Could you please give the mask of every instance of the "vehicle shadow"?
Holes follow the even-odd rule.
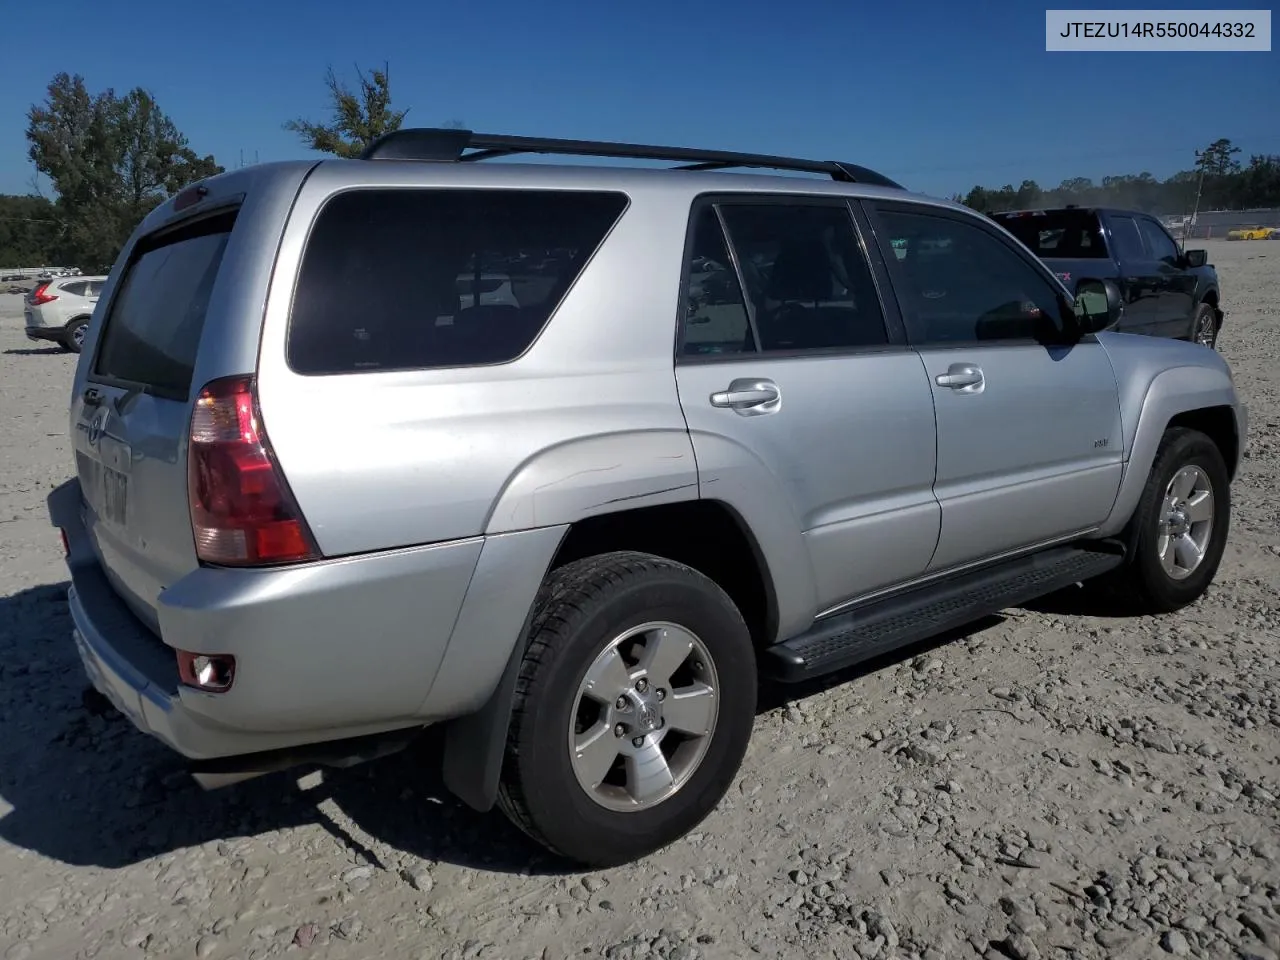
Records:
[[[60,355],[67,352],[58,347],[33,347],[31,348],[11,348],[4,351],[5,355],[24,356],[53,355]]]
[[[1136,609],[1133,603],[1122,595],[1091,589],[1069,588],[1048,595],[1025,605],[1026,609],[1039,613],[1072,616],[1126,619],[1141,616],[1143,611]]]
[[[85,697],[86,681],[72,642],[65,583],[30,589],[0,599],[0,840],[69,864],[117,868],[172,850],[295,826],[316,824],[376,864],[380,860],[349,828],[326,812],[328,799],[361,831],[396,849],[426,859],[503,872],[560,873],[569,870],[527,839],[497,811],[481,815],[452,798],[439,778],[438,740],[429,734],[405,752],[348,769],[323,769],[319,786],[301,790],[297,780],[309,767],[276,774],[205,792],[189,776],[183,762],[164,745],[143,734],[97,697]]]
[[[182,761],[165,746],[140,732],[97,697],[85,697],[86,685],[72,642],[64,583],[33,588],[0,599],[0,840],[68,864],[119,868],[172,850],[315,824],[377,865],[382,859],[357,836],[364,833],[397,852],[492,872],[555,875],[577,871],[521,834],[498,810],[480,815],[449,794],[439,776],[441,743],[432,730],[404,752],[347,769],[320,769],[320,783],[304,790],[297,781],[307,768],[269,775],[207,792],[192,781]],[[863,676],[999,622],[998,617],[839,674],[797,685],[762,684],[758,711],[765,712]]]

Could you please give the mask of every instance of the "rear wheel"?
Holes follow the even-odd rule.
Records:
[[[753,649],[746,623],[725,593],[712,581],[687,566],[650,555],[622,551],[581,560],[554,571],[540,593],[519,678],[498,800],[505,813],[531,837],[560,855],[590,866],[609,866],[637,859],[671,843],[702,821],[720,801],[742,763],[754,720],[757,682]]]
[[[66,326],[62,339],[61,344],[65,350],[75,353],[81,352],[89,320],[88,318],[78,318]]]
[[[1217,573],[1228,536],[1230,513],[1229,475],[1220,450],[1206,434],[1185,428],[1172,428],[1164,436],[1143,493],[1130,524],[1128,541],[1134,552],[1127,563],[1104,583],[1123,601],[1147,613],[1168,613],[1192,603],[1203,595]]]
[[[1193,341],[1211,348],[1216,348],[1216,341],[1218,332],[1216,315],[1211,304],[1201,303],[1198,307],[1193,320],[1193,328],[1192,337]]]

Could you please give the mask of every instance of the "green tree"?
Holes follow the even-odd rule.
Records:
[[[1212,143],[1202,151],[1196,150],[1196,168],[1204,172],[1206,176],[1223,176],[1238,172],[1240,168],[1240,163],[1234,159],[1234,155],[1241,152],[1240,148],[1233,145],[1232,140],[1225,138],[1220,138]]]
[[[0,195],[0,267],[11,268],[46,265],[59,262],[58,247],[61,232],[54,204],[44,197]]]
[[[29,156],[38,171],[48,177],[57,196],[53,207],[59,224],[63,259],[94,270],[110,266],[138,222],[167,197],[191,183],[223,171],[211,156],[200,157],[190,149],[186,138],[145,89],[137,88],[120,97],[111,88],[95,94],[88,91],[82,76],[62,72],[49,83],[45,104],[32,106],[28,112]]]
[[[385,64],[382,70],[371,70],[368,75],[356,67],[360,90],[354,92],[339,80],[332,67],[328,68],[326,78],[331,114],[330,122],[324,124],[302,119],[289,120],[284,125],[285,129],[295,132],[310,149],[347,158],[357,157],[368,144],[384,134],[399,129],[409,109],[391,110],[392,99],[389,82],[389,65]]]
[[[1272,208],[1280,206],[1280,155],[1253,155],[1245,167],[1233,158],[1241,150],[1226,139],[1220,139],[1196,154],[1196,164],[1192,169],[1180,171],[1161,181],[1148,172],[1104,176],[1097,185],[1090,179],[1081,177],[1064,180],[1058,187],[1042,191],[1033,180],[1024,180],[1015,192],[1009,184],[998,190],[976,185],[959,201],[986,214],[1017,207],[1054,207],[1068,204],[1109,206],[1136,209],[1159,215],[1190,213],[1200,195],[1199,209],[1229,209]]]
[[[1017,191],[1014,200],[1015,206],[1021,209],[1035,208],[1041,201],[1044,193],[1035,180],[1023,179]]]

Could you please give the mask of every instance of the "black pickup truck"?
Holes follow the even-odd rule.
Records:
[[[1074,294],[1081,280],[1113,279],[1123,294],[1124,308],[1117,331],[1197,341],[1207,346],[1215,347],[1224,317],[1221,307],[1219,283],[1215,268],[1207,262],[1207,252],[1201,249],[1183,250],[1156,217],[1130,210],[1070,206],[1059,208],[1002,212],[989,215],[1045,262]]]

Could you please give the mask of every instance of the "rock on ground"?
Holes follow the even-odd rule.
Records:
[[[1068,602],[1015,610],[963,638],[855,677],[768,700],[742,773],[722,805],[693,835],[644,863],[594,874],[563,873],[500,817],[474,815],[448,797],[420,753],[302,779],[284,774],[204,795],[162,749],[112,714],[87,710],[69,636],[59,544],[44,515],[44,496],[71,468],[65,413],[73,359],[24,340],[17,298],[0,298],[0,851],[0,959],[180,957],[642,958],[797,957],[927,958],[1280,957],[1280,413],[1280,244],[1210,243],[1226,294],[1228,315],[1221,345],[1252,412],[1251,449],[1236,487],[1232,538],[1216,587],[1195,608],[1163,619],[1117,619],[1073,613]]]

